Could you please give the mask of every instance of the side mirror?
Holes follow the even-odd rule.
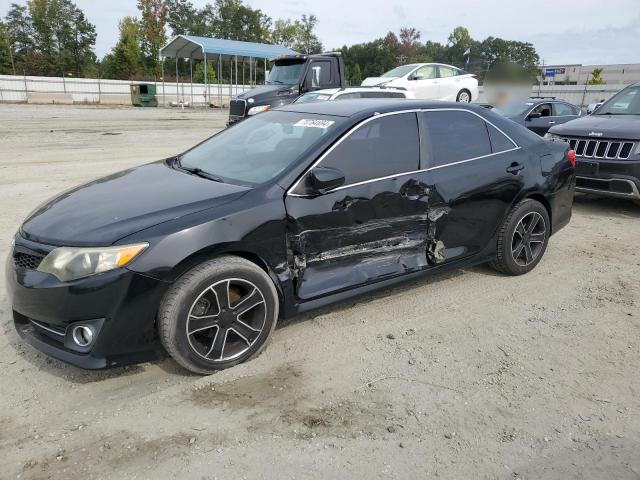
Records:
[[[345,177],[343,172],[335,168],[327,167],[314,167],[311,171],[308,177],[308,184],[314,193],[322,194],[335,188],[342,186],[345,182]]]
[[[527,120],[538,119],[536,118],[541,118],[541,116],[542,116],[540,112],[533,112],[528,115]]]

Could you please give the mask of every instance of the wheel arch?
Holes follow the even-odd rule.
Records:
[[[285,295],[283,286],[281,280],[274,269],[264,257],[256,252],[235,244],[231,244],[223,247],[213,248],[205,248],[199,251],[193,253],[174,266],[171,271],[171,278],[174,282],[191,269],[197,265],[206,261],[225,255],[231,255],[239,257],[249,261],[257,266],[266,273],[272,281],[276,289],[281,313],[285,307]]]
[[[523,199],[530,199],[535,200],[542,204],[545,208],[549,217],[549,224],[550,234],[553,234],[552,226],[553,226],[552,210],[551,205],[546,197],[540,193],[534,192],[523,197]]]

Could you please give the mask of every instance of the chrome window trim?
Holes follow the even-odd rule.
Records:
[[[481,156],[449,163],[447,164],[406,172],[401,172],[386,176],[376,178],[341,186],[324,193],[326,194],[352,187],[387,179],[434,170],[469,162],[521,149],[512,138],[501,129],[490,121],[473,111],[462,108],[428,108],[426,109],[413,109],[382,113],[375,114],[350,128],[345,134],[308,167],[286,191],[285,196],[305,197],[309,197],[310,195],[292,193],[309,171],[316,167],[325,158],[339,145],[358,129],[373,120],[387,116],[400,114],[411,113],[448,111],[459,111],[469,113],[476,116],[493,127],[504,136],[513,144],[514,148],[509,149]]]

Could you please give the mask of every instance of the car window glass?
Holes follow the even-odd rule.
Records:
[[[456,111],[434,111],[422,113],[424,134],[422,142],[426,161],[426,168],[434,167],[491,154],[491,147],[485,121],[477,116],[468,112]]]
[[[338,100],[355,99],[362,98],[361,93],[359,92],[350,92],[352,93],[347,93],[341,94],[335,97],[334,100]]]
[[[439,76],[442,78],[451,77],[457,75],[457,69],[449,67],[444,66],[440,66],[439,69]]]
[[[425,65],[425,66],[418,68],[414,74],[413,73],[413,78],[416,80],[436,79],[436,65]]]
[[[331,81],[331,62],[327,61],[315,61],[311,63],[310,68],[307,75],[311,77],[311,84],[312,88],[316,88],[325,86],[330,85]]]
[[[324,115],[318,116],[306,113],[274,111],[259,114],[222,131],[180,156],[181,164],[186,167],[198,168],[231,183],[259,184],[268,181],[288,168],[297,158],[317,141],[335,128],[340,118]]]
[[[486,126],[489,133],[492,150],[493,153],[497,153],[515,148],[515,145],[502,133],[490,124],[487,123]]]
[[[553,105],[554,109],[554,115],[559,116],[572,116],[576,115],[576,113],[573,107],[569,105],[562,103],[556,103]]]
[[[344,172],[346,185],[405,172],[416,171],[419,167],[419,137],[416,117],[414,113],[389,115],[369,121],[357,129],[334,148],[321,162],[321,166],[336,168]]]
[[[542,118],[543,117],[547,117],[552,115],[552,111],[551,104],[540,104],[533,109],[533,113],[540,113]]]
[[[405,98],[404,94],[400,92],[377,91],[373,91],[369,92],[361,92],[361,98]]]

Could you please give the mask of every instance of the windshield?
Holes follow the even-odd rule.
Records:
[[[528,111],[534,106],[534,102],[514,102],[498,108],[497,107],[493,108],[493,112],[494,111],[503,115],[503,116],[510,117],[522,115]]]
[[[306,150],[314,143],[337,126],[341,117],[300,113],[272,111],[259,114],[222,131],[179,157],[180,165],[186,169],[197,169],[224,182],[254,185],[263,183],[275,177],[286,169]]]
[[[640,115],[640,86],[635,86],[626,88],[618,93],[600,107],[595,114],[598,115]]]
[[[304,61],[297,61],[295,62],[280,62],[275,64],[269,74],[266,84],[285,84],[290,85],[297,84],[301,78],[305,63]]]
[[[381,77],[389,78],[390,77],[402,77],[406,75],[416,68],[418,66],[414,64],[408,64],[410,65],[405,65],[397,67],[381,75]]]
[[[297,99],[294,103],[312,103],[329,100],[332,95],[324,93],[318,93],[312,92],[303,95]]]

